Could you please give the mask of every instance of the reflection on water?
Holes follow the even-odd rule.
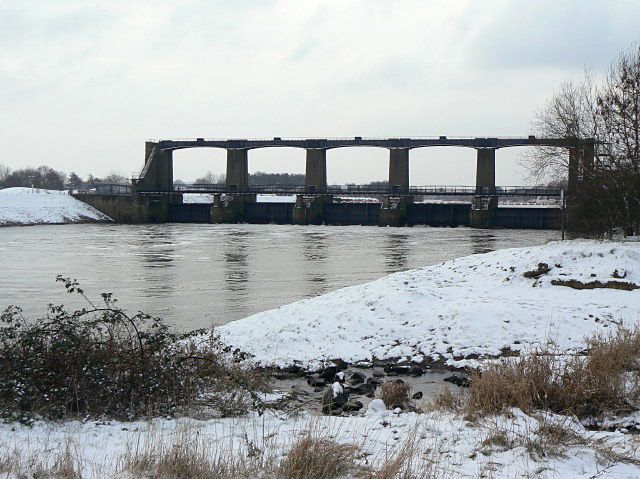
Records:
[[[327,235],[321,232],[315,232],[311,231],[303,233],[302,238],[305,259],[312,262],[322,261],[327,258],[328,245],[327,242]]]
[[[496,250],[496,242],[497,238],[493,235],[492,230],[476,230],[475,234],[469,235],[472,242],[472,254],[480,254],[485,253]]]
[[[407,269],[407,264],[409,256],[409,235],[401,233],[393,233],[388,235],[383,244],[383,253],[385,261],[386,272],[391,273],[402,270]]]
[[[150,229],[148,233],[140,238],[136,242],[142,250],[141,256],[145,261],[144,266],[152,268],[158,267],[163,268],[169,267],[174,260],[175,242],[173,234],[173,230],[164,230]]]
[[[224,249],[225,275],[225,285],[228,291],[234,292],[245,291],[247,283],[249,279],[249,268],[248,259],[249,249],[248,240],[246,232],[238,232],[225,235],[223,242],[220,246]]]
[[[304,298],[378,278],[392,272],[434,264],[451,258],[503,248],[540,244],[560,236],[555,232],[518,230],[475,230],[467,228],[405,228],[244,225],[79,225],[0,228],[0,310],[10,304],[21,305],[29,317],[43,313],[47,303],[80,306],[55,283],[56,274],[77,278],[91,296],[98,297],[100,292],[113,292],[124,308],[135,311],[140,310],[165,317],[183,330],[217,325]]]
[[[327,273],[325,263],[328,257],[328,243],[327,234],[320,230],[316,231],[311,230],[303,232],[302,237],[303,256],[306,261],[304,265],[305,273],[305,281],[307,284],[305,296],[310,297],[321,295],[330,290],[330,285],[327,281]]]

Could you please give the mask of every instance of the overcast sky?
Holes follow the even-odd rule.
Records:
[[[115,170],[129,175],[143,166],[144,139],[253,137],[398,136],[496,136],[529,134],[532,112],[543,104],[563,79],[579,77],[585,65],[599,72],[623,49],[639,39],[640,0],[479,0],[473,1],[429,0],[1,0],[0,5],[0,162],[14,168],[46,164],[61,170],[101,176]],[[437,148],[412,151],[411,184],[474,184],[475,150]],[[356,182],[387,179],[388,151],[368,148],[329,151],[327,172],[331,183]],[[220,174],[225,168],[225,150],[203,149],[175,153],[175,176],[189,181],[209,170]],[[304,150],[269,149],[250,152],[250,170],[304,172]],[[498,184],[522,184],[523,172],[516,162],[518,151],[500,150],[498,154]]]

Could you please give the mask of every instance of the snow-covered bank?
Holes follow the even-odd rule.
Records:
[[[633,435],[616,432],[591,432],[569,418],[547,415],[534,418],[512,409],[511,414],[470,423],[455,415],[438,412],[423,414],[410,413],[343,417],[312,417],[305,413],[295,416],[270,413],[245,417],[203,421],[188,419],[125,423],[107,422],[36,423],[33,427],[11,424],[0,424],[0,448],[7,455],[7,477],[31,477],[26,469],[46,471],[66,456],[68,466],[73,465],[80,478],[142,477],[126,473],[126,467],[132,453],[140,461],[149,451],[170,453],[178,447],[191,449],[204,470],[204,460],[236,459],[237,464],[263,463],[264,473],[249,477],[273,477],[274,469],[268,469],[271,460],[278,464],[304,432],[315,431],[318,436],[357,446],[360,450],[358,465],[375,468],[405,451],[409,453],[411,464],[417,471],[430,472],[427,477],[493,477],[497,478],[526,477],[590,478],[595,477],[638,477],[637,449]],[[558,443],[544,431],[557,424],[567,433],[570,440]]]
[[[283,366],[299,364],[311,369],[319,367],[324,360],[339,358],[351,363],[380,359],[405,358],[420,362],[423,358],[446,359],[450,365],[473,366],[476,356],[498,356],[505,348],[516,350],[551,342],[566,350],[582,349],[585,336],[597,331],[608,331],[617,324],[631,324],[640,320],[640,290],[594,289],[579,290],[553,282],[575,280],[587,283],[612,281],[640,286],[640,244],[628,242],[565,241],[536,247],[501,250],[486,254],[468,256],[429,267],[394,274],[366,284],[341,289],[319,297],[304,300],[224,325],[217,330],[224,341],[254,355],[261,364]],[[540,262],[548,264],[550,271],[537,277],[524,277],[525,272],[535,270]]]
[[[111,221],[110,218],[89,205],[74,198],[65,191],[47,190],[15,187],[0,190],[0,226],[15,225],[54,224]]]

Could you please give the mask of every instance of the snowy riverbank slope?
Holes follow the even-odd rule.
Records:
[[[65,191],[46,190],[27,188],[8,188],[0,190],[0,226],[5,225],[61,224],[66,223],[112,221],[109,217],[90,206],[72,197]]]
[[[463,358],[499,355],[504,348],[518,350],[552,341],[565,350],[579,349],[584,345],[584,337],[595,331],[610,331],[618,323],[632,324],[640,320],[640,290],[592,289],[580,290],[552,283],[574,279],[583,283],[614,282],[640,285],[640,244],[628,242],[567,241],[550,243],[544,246],[501,250],[483,255],[474,255],[419,269],[394,274],[366,284],[341,289],[325,295],[301,301],[230,323],[218,329],[224,341],[254,355],[263,364],[285,366],[298,363],[310,368],[319,367],[322,360],[340,358],[349,362],[368,361],[372,359],[410,358],[419,362],[426,356],[460,366],[474,365],[474,361],[455,361]],[[536,278],[526,278],[523,273],[537,269],[539,263],[547,263],[551,271]]]

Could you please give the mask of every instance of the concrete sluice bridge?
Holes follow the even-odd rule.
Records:
[[[537,207],[499,206],[499,197],[521,198],[560,197],[560,189],[548,188],[495,186],[496,149],[526,146],[562,148],[568,151],[569,176],[568,195],[574,194],[582,176],[582,171],[594,162],[595,141],[529,137],[515,138],[451,138],[442,136],[413,138],[374,138],[292,139],[276,137],[272,139],[206,139],[149,141],[145,143],[145,164],[139,176],[130,185],[107,185],[95,192],[84,192],[76,195],[119,222],[132,223],[155,222],[180,222],[314,224],[416,225],[526,228],[560,228],[562,211],[555,205]],[[412,149],[443,146],[472,148],[477,151],[476,182],[474,186],[441,186],[411,187],[409,176],[410,153]],[[388,185],[327,185],[327,150],[355,146],[386,148],[389,152],[389,168]],[[292,147],[306,150],[305,186],[249,185],[249,150],[272,147]],[[173,185],[173,151],[191,148],[218,148],[227,150],[226,181],[225,185]],[[206,193],[212,195],[212,204],[183,203],[184,193]],[[255,200],[258,194],[295,195],[296,201],[262,203]],[[364,197],[357,202],[349,201],[352,196]],[[437,202],[429,202],[427,198],[439,198]],[[456,201],[466,198],[468,203]]]

